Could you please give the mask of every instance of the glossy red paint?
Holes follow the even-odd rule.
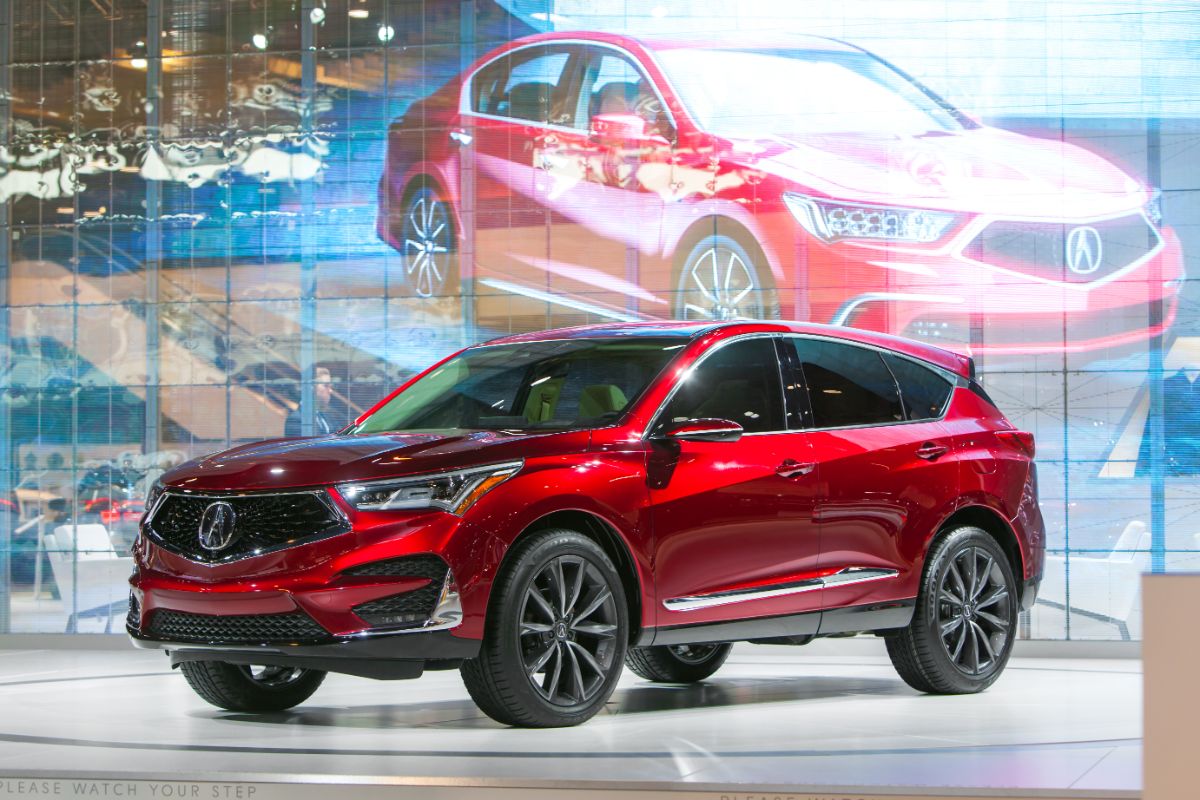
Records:
[[[652,642],[658,629],[791,615],[913,599],[929,544],[946,521],[966,510],[992,519],[992,532],[1020,552],[1019,573],[1035,587],[1040,575],[1044,536],[1026,434],[1017,436],[1003,415],[970,386],[970,362],[954,354],[876,334],[800,324],[738,322],[702,326],[640,324],[554,331],[502,340],[508,344],[551,339],[606,338],[672,331],[680,340],[679,354],[627,413],[611,426],[558,433],[503,433],[334,435],[262,442],[198,459],[166,473],[162,482],[170,491],[252,496],[305,488],[324,492],[348,520],[350,531],[225,563],[203,564],[173,552],[144,532],[134,547],[137,571],[131,582],[145,621],[162,609],[209,615],[258,615],[303,610],[334,637],[353,637],[371,630],[351,607],[383,597],[423,589],[430,580],[418,577],[364,577],[345,574],[352,567],[402,556],[436,554],[448,564],[461,598],[462,618],[448,633],[461,641],[482,638],[494,581],[514,541],[547,521],[595,536],[609,549],[628,586],[637,642]],[[680,441],[646,435],[668,396],[706,354],[733,340],[798,334],[884,345],[954,372],[957,383],[942,419],[826,430],[806,428],[744,435],[736,441]],[[523,466],[458,516],[440,510],[358,511],[341,497],[337,485],[515,461]],[[667,608],[666,600],[793,584],[849,570],[884,570],[880,579],[682,610]]]
[[[1184,271],[1178,237],[1154,218],[1152,190],[1129,177],[1109,161],[1078,146],[987,127],[937,100],[954,121],[939,131],[810,132],[766,129],[729,134],[709,130],[679,93],[697,77],[668,70],[672,52],[682,48],[763,53],[801,51],[867,58],[877,68],[893,69],[854,45],[817,37],[641,38],[602,32],[557,32],[518,39],[492,51],[391,124],[386,168],[380,179],[378,233],[403,253],[406,204],[418,186],[431,186],[450,211],[459,252],[475,253],[463,272],[496,292],[528,296],[615,319],[679,317],[683,269],[693,247],[705,234],[727,235],[744,248],[772,302],[746,315],[830,322],[930,339],[964,351],[1006,353],[1078,352],[1132,342],[1162,333],[1173,321]],[[585,57],[623,59],[637,73],[639,92],[661,106],[673,129],[670,139],[648,134],[634,141],[606,135],[608,114],[590,111],[592,124],[540,122],[476,110],[467,87],[476,74],[501,57],[521,50],[572,58],[565,70],[584,72]],[[952,212],[957,220],[933,242],[822,238],[807,231],[783,199],[787,193],[828,201]],[[1157,243],[1133,261],[1074,273],[982,244],[983,230],[994,223],[1030,230],[1030,249],[1054,248],[1039,237],[1096,230],[1120,219]],[[1162,322],[1149,326],[1147,308],[1162,301]],[[460,215],[465,201],[475,208],[468,227]],[[637,251],[637,271],[630,273],[628,253]],[[982,342],[969,332],[982,323]]]

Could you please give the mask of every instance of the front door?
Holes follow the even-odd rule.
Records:
[[[775,338],[760,336],[719,345],[692,369],[656,421],[654,432],[686,419],[721,418],[739,423],[746,431],[737,442],[652,441],[649,466],[651,515],[655,542],[658,626],[662,628],[747,618],[792,614],[820,607],[819,544],[814,516],[819,484],[808,433],[788,428]]]

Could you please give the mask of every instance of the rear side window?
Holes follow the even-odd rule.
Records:
[[[883,357],[898,382],[907,419],[912,420],[936,419],[940,417],[954,385],[935,371],[906,358],[887,353]]]
[[[796,338],[791,340],[797,351],[813,414],[813,423],[817,428],[894,423],[905,419],[895,380],[878,351],[827,340]]]
[[[570,50],[535,48],[521,51],[511,56],[504,57],[480,70],[472,80],[472,108],[476,112],[537,122],[563,123],[567,116],[559,106],[561,95],[559,88],[570,54]]]
[[[768,338],[754,338],[726,345],[702,360],[699,365],[684,381],[668,405],[659,425],[701,418],[719,418],[737,422],[748,432],[780,431],[785,429],[782,398],[783,394],[774,342]]]

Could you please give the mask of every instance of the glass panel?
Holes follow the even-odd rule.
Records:
[[[799,357],[814,419],[813,425],[819,428],[890,423],[904,420],[904,415],[894,379],[877,350],[818,339],[792,338]]]
[[[783,393],[776,351],[772,339],[763,337],[728,344],[706,358],[683,381],[657,423],[661,426],[691,419],[711,418],[728,420],[738,423],[748,432],[783,431],[785,427],[782,400]]]

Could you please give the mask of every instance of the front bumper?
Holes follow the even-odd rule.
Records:
[[[126,627],[133,646],[143,649],[161,649],[169,654],[172,666],[189,661],[219,661],[236,664],[296,667],[388,680],[417,678],[427,669],[449,667],[478,655],[480,641],[455,637],[446,631],[413,632],[409,631],[337,637],[326,643],[310,645],[280,644],[275,643],[258,645],[238,644],[228,645],[166,641],[145,636],[132,627]]]

